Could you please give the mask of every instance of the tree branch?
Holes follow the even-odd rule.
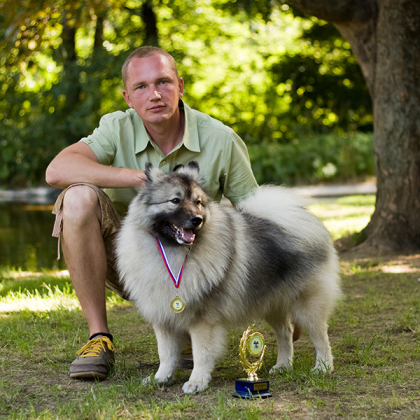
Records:
[[[304,12],[317,17],[328,21],[332,23],[342,23],[350,21],[355,21],[364,22],[372,19],[376,19],[377,13],[377,4],[376,0],[304,0],[289,0],[291,4],[295,6]]]

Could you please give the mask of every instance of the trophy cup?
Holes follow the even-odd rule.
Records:
[[[268,398],[272,396],[269,390],[269,381],[265,379],[259,379],[256,372],[261,368],[266,347],[264,344],[264,338],[262,334],[258,332],[254,332],[254,324],[244,332],[240,342],[239,349],[240,362],[248,377],[236,380],[235,385],[235,393],[231,394],[236,398],[252,399],[255,398]],[[249,362],[247,358],[247,352],[249,352],[252,357],[259,358],[253,362]]]

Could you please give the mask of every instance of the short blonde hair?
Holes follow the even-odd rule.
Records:
[[[128,74],[128,66],[133,58],[143,58],[159,54],[165,56],[169,61],[178,79],[178,72],[175,60],[168,52],[158,47],[150,46],[142,46],[133,51],[128,57],[125,61],[122,67],[122,78],[125,89],[126,87],[126,82],[128,77],[127,72]]]

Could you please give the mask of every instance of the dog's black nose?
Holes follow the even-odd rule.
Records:
[[[191,220],[192,225],[195,227],[199,226],[202,222],[204,220],[200,217],[196,216],[197,217],[193,217]]]

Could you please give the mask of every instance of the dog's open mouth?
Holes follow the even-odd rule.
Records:
[[[191,244],[194,242],[195,236],[193,229],[182,228],[177,226],[171,223],[170,227],[175,233],[175,238],[178,243],[183,244]]]

